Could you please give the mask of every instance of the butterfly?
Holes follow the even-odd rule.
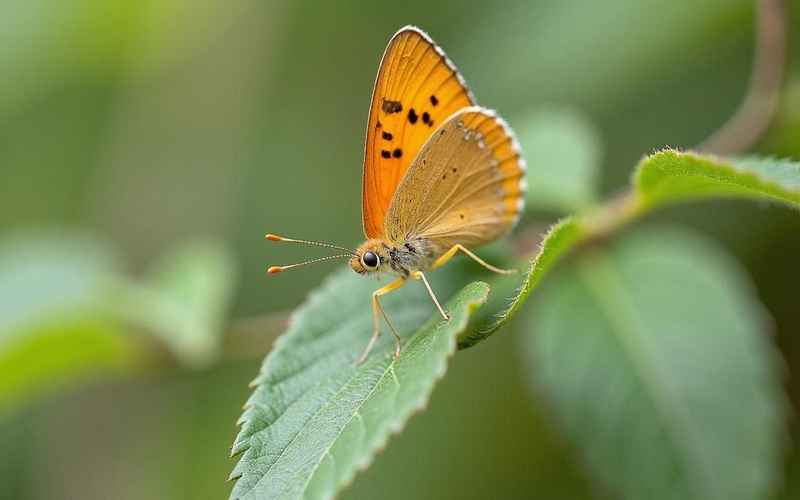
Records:
[[[443,265],[460,252],[492,272],[504,274],[516,271],[497,268],[478,257],[471,249],[493,241],[510,232],[523,212],[526,186],[525,164],[520,147],[510,127],[491,110],[478,106],[472,93],[452,62],[424,31],[407,25],[394,34],[384,52],[374,86],[367,125],[362,186],[362,220],[366,241],[354,250],[324,242],[302,240],[267,234],[267,240],[322,246],[346,252],[290,265],[269,267],[268,273],[276,273],[306,264],[348,257],[350,267],[360,275],[391,274],[397,278],[372,293],[373,333],[359,359],[359,364],[366,359],[380,334],[381,316],[395,337],[395,358],[401,355],[401,338],[381,304],[380,298],[412,280],[421,281],[439,313],[447,321],[449,316],[437,298],[425,274]]]

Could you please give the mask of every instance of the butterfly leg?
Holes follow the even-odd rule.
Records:
[[[447,263],[459,250],[490,271],[501,274],[510,274],[518,271],[515,269],[501,269],[489,264],[472,252],[460,244],[456,244],[433,262],[431,269],[435,269]]]
[[[419,271],[415,271],[410,274],[412,278],[421,280],[426,288],[432,300],[440,313],[445,320],[450,320],[449,315],[445,311],[438,300],[433,291],[427,279],[423,273]]]
[[[372,349],[380,333],[380,316],[382,316],[390,328],[395,338],[396,346],[395,353],[395,357],[399,357],[400,353],[400,338],[396,330],[380,304],[379,297],[399,288],[403,286],[406,280],[403,278],[399,278],[373,292],[372,297],[373,321],[373,333],[365,349],[357,361],[359,365],[364,362]]]

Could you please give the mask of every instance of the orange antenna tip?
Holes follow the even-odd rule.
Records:
[[[291,238],[284,237],[271,233],[267,233],[264,238],[270,241],[281,242],[286,242],[331,248],[347,252],[351,255],[355,255],[354,251],[340,246],[328,243],[321,242],[309,240],[302,240]]]
[[[283,267],[279,266],[272,266],[267,269],[267,273],[272,274],[274,274],[279,273],[283,271]]]

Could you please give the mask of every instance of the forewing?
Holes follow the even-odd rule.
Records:
[[[368,238],[385,237],[384,219],[396,189],[415,157],[436,128],[455,112],[474,103],[474,98],[453,64],[427,34],[416,28],[408,26],[398,31],[389,42],[382,59],[373,92],[366,134],[364,169],[362,185],[362,212],[364,231]]]

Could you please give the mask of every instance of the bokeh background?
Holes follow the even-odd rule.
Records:
[[[427,30],[456,63],[482,104],[495,108],[518,130],[530,123],[552,123],[579,136],[589,161],[598,164],[597,197],[606,199],[624,187],[637,160],[662,146],[691,147],[704,139],[733,113],[746,90],[754,49],[754,6],[750,0],[608,0],[359,2],[195,1],[10,0],[0,3],[0,311],[0,497],[20,499],[226,498],[231,486],[225,481],[234,463],[228,456],[248,387],[284,318],[333,269],[324,265],[266,279],[266,264],[295,262],[305,251],[264,243],[265,231],[354,245],[361,241],[360,182],[364,127],[372,82],[386,41],[404,23]],[[476,348],[458,353],[426,412],[416,417],[342,497],[347,498],[475,498],[583,498],[596,492],[543,406],[523,380],[517,331],[512,326]],[[793,211],[771,205],[719,201],[666,210],[648,220],[692,227],[719,241],[743,264],[774,321],[774,335],[786,362],[785,386],[796,409],[800,400],[800,299],[800,221]],[[779,111],[754,153],[800,158],[800,73],[798,69],[800,9],[789,1],[789,57]],[[800,467],[793,440],[787,437],[786,482],[775,498],[798,498]],[[543,228],[566,211],[551,207],[528,214],[525,225]],[[189,307],[174,307],[173,297],[189,297]]]

